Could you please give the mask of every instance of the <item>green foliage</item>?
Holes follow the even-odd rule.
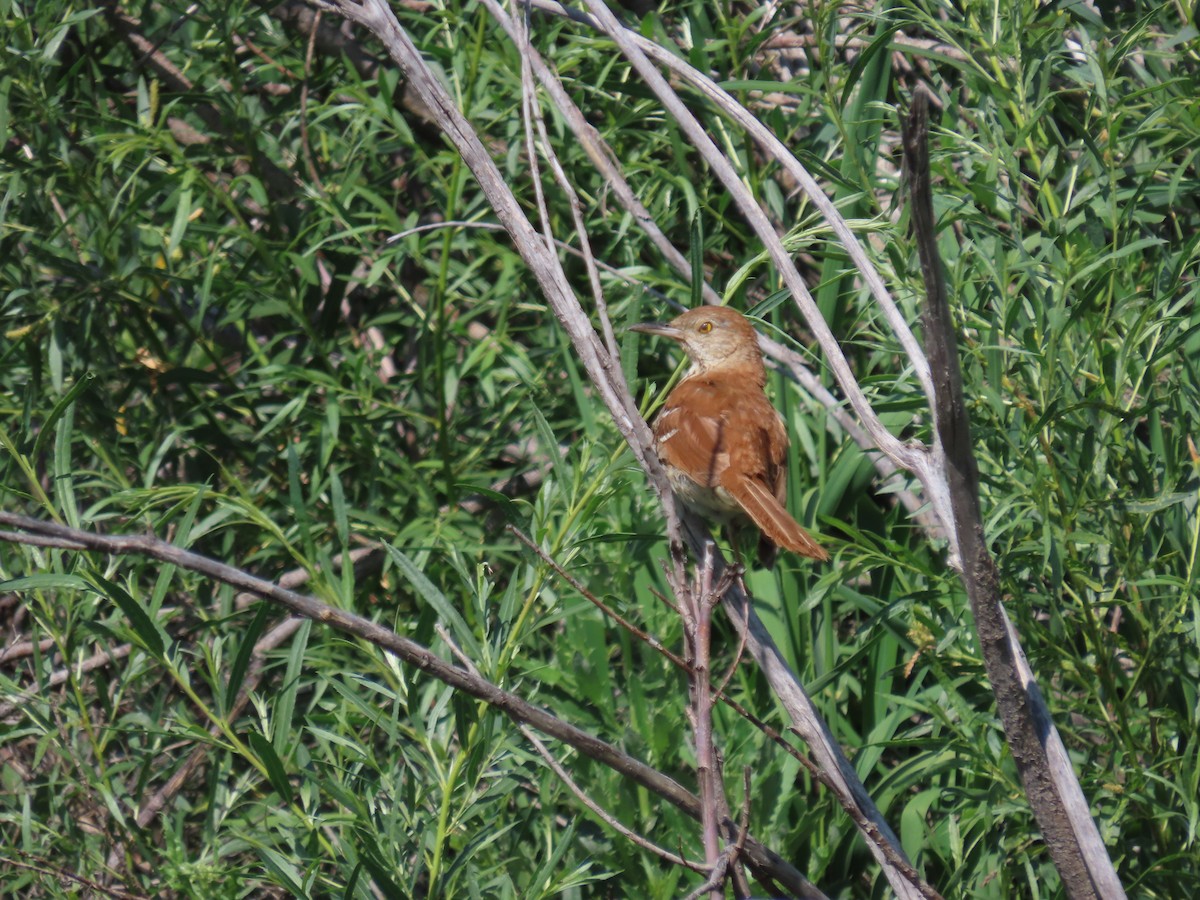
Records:
[[[98,8],[0,1],[6,56],[0,67],[0,477],[4,507],[95,530],[147,532],[270,578],[298,571],[308,592],[392,627],[448,657],[461,649],[485,675],[691,785],[693,762],[681,675],[525,553],[503,526],[518,525],[611,606],[672,647],[680,642],[677,616],[660,602],[661,515],[522,263],[471,178],[371,41],[350,52],[315,47],[269,4],[135,4]],[[1125,885],[1138,897],[1188,896],[1200,861],[1200,603],[1197,592],[1200,196],[1197,31],[1175,6],[912,1],[858,11],[826,3],[748,11],[723,5],[665,4],[638,24],[736,93],[816,172],[859,231],[914,324],[921,290],[899,199],[897,109],[919,77],[935,91],[935,190],[983,487],[982,504],[1017,628]],[[253,644],[281,622],[277,612],[188,573],[143,560],[0,544],[5,630],[31,652],[0,661],[0,854],[0,893],[75,896],[62,872],[152,895],[239,897],[274,891],[300,896],[675,897],[699,883],[610,831],[582,807],[503,715],[324,627],[305,623],[258,666]],[[748,577],[760,610],[922,874],[949,897],[1062,896],[997,723],[962,592],[943,555],[875,483],[869,459],[782,379],[772,389],[794,438],[791,508],[826,534],[836,564],[816,569],[792,559]],[[804,334],[730,199],[610,44],[580,26],[534,14],[532,34],[663,230],[695,259],[741,309],[763,303],[766,329]],[[898,434],[929,429],[917,383],[830,233],[775,165],[697,96],[687,97],[780,229],[791,233],[818,299],[874,403]],[[854,828],[825,790],[746,722],[721,708],[717,723],[734,808],[748,766],[752,831],[833,896],[875,897],[886,890]],[[397,10],[528,209],[535,209],[521,125],[519,54],[479,6]],[[685,301],[693,285],[666,266],[547,103],[547,132],[583,202],[592,249],[622,276],[602,276],[617,327],[661,313],[646,287]],[[698,827],[615,773],[552,746],[583,788],[621,821],[669,849],[700,857]],[[623,338],[624,361],[647,408],[673,362]],[[764,721],[785,724],[757,672],[743,661],[728,691]],[[137,815],[195,751],[201,762],[148,826]],[[545,178],[552,228],[565,241],[575,234],[567,199]],[[388,546],[377,567],[357,572],[334,561],[368,541]],[[717,672],[734,662],[736,640],[719,642]],[[582,262],[563,255],[572,283],[587,284]]]

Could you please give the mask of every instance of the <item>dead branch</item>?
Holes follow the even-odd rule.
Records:
[[[982,653],[1006,735],[1032,809],[1068,895],[1073,898],[1121,898],[1125,896],[1052,721],[1034,681],[1020,670],[1024,657],[1003,607],[999,573],[986,544],[979,502],[978,477],[947,290],[937,247],[928,152],[928,99],[922,87],[915,94],[903,134],[913,226],[927,293],[924,315],[927,348],[935,387],[935,419],[945,463],[961,561],[961,576],[969,598]]]

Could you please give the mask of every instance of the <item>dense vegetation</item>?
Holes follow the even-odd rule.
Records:
[[[1,507],[91,530],[154,534],[270,579],[288,574],[319,598],[373,618],[451,657],[452,640],[483,674],[689,784],[693,780],[682,677],[529,554],[505,526],[522,529],[612,607],[673,647],[679,618],[652,593],[663,588],[661,512],[537,288],[470,176],[375,44],[325,13],[327,36],[310,47],[301,3],[5,3],[0,88]],[[1187,897],[1200,867],[1199,429],[1200,43],[1183,5],[910,0],[869,6],[708,4],[695,1],[625,12],[628,23],[718,79],[795,151],[852,220],[914,325],[922,289],[902,202],[897,112],[920,81],[935,94],[935,194],[991,539],[1013,618],[1129,896]],[[81,878],[143,896],[676,897],[702,882],[626,841],[587,812],[505,716],[318,624],[304,624],[257,664],[249,651],[282,615],[207,579],[142,559],[1,544],[0,646],[0,893],[77,897]],[[790,509],[822,533],[835,561],[821,568],[790,558],[747,577],[756,603],[922,875],[948,897],[1062,896],[999,728],[962,589],[944,550],[880,488],[868,458],[806,393],[776,375],[770,388],[793,437]],[[823,370],[773,272],[728,197],[610,43],[579,23],[534,11],[532,38],[607,143],[647,209],[679,248],[702,232],[704,269],[717,291]],[[925,435],[929,418],[916,382],[837,243],[788,179],[700,97],[684,93],[804,263],[813,294],[895,433]],[[751,830],[831,896],[883,896],[887,890],[856,831],[826,791],[748,723],[721,708],[716,722],[735,807],[749,766]],[[520,55],[481,5],[396,3],[398,18],[442,77],[529,210],[536,202],[521,121]],[[547,115],[548,136],[578,193],[615,325],[665,316],[692,291],[620,208],[560,119]],[[699,857],[696,824],[611,771],[551,745],[583,789],[630,828]],[[622,333],[623,364],[647,411],[676,361],[669,347]],[[783,726],[754,666],[741,664],[728,691],[761,719]],[[570,204],[542,165],[549,222],[558,239],[577,244]],[[199,765],[147,824],[135,817],[198,747]],[[143,609],[168,639],[156,654],[130,604]],[[386,543],[355,571],[339,555]],[[721,641],[717,671],[732,662],[736,641]],[[233,702],[246,679],[257,679],[248,706]],[[564,252],[583,294],[584,264]]]

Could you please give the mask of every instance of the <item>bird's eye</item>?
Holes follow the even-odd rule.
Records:
[[[712,322],[706,321],[699,326],[698,331],[704,334],[710,333],[713,327]]]

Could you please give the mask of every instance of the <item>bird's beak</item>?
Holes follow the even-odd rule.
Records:
[[[636,332],[665,337],[682,343],[685,336],[684,332],[680,329],[670,324],[649,322],[651,323],[641,323],[629,326],[628,330]]]

